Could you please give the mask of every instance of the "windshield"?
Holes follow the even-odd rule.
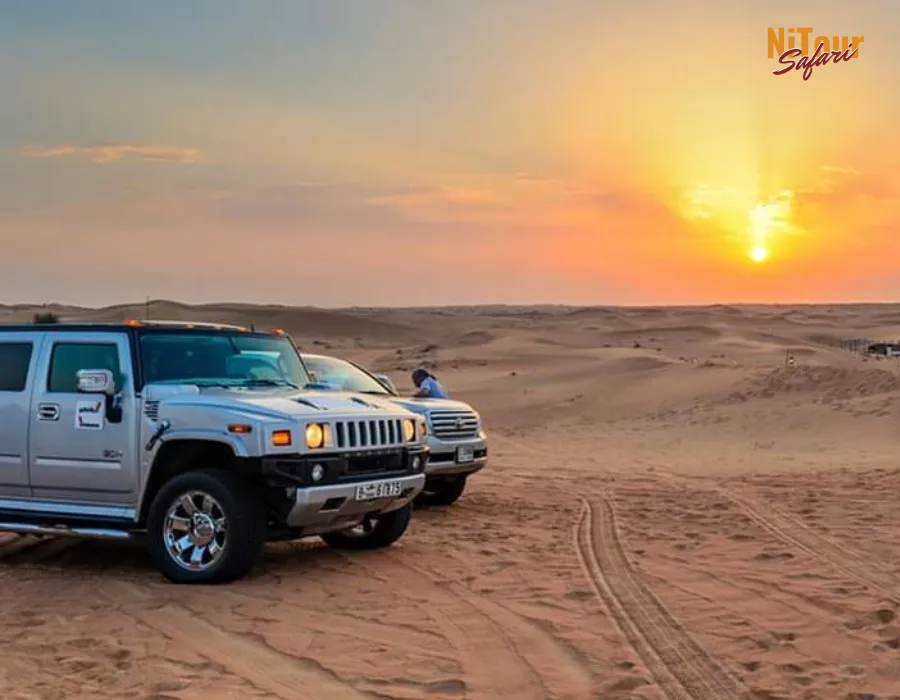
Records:
[[[309,370],[313,374],[315,383],[332,385],[334,389],[356,393],[390,395],[389,391],[371,375],[349,362],[336,358],[304,355],[303,359]]]
[[[141,369],[145,383],[194,384],[201,386],[290,386],[303,387],[311,380],[294,346],[288,338],[256,335],[241,332],[229,333],[209,333],[147,332],[140,335]]]

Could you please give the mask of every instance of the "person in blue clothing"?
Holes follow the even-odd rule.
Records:
[[[412,372],[412,380],[417,389],[413,397],[432,398],[448,398],[448,394],[434,375],[423,368],[418,368]]]

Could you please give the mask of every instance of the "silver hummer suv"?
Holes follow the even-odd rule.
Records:
[[[424,419],[376,396],[307,390],[310,378],[294,342],[282,332],[258,332],[234,326],[169,322],[130,322],[114,325],[52,325],[0,326],[0,530],[27,533],[146,540],[152,559],[164,576],[178,583],[230,582],[251,572],[268,541],[318,535],[332,548],[371,549],[389,546],[407,531],[413,499],[423,490],[428,452]]]

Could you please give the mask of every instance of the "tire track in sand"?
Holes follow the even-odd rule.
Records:
[[[46,544],[50,538],[29,534],[14,534],[10,537],[4,539],[0,545],[0,563],[6,563],[13,564],[15,558],[19,555],[36,550]]]
[[[630,564],[620,542],[613,510],[606,499],[601,499],[595,508],[585,500],[581,515],[574,529],[575,548],[589,583],[597,596],[609,611],[623,635],[641,659],[667,698],[671,700],[751,700],[752,694],[712,656],[689,636],[681,624],[675,620],[651,591],[642,583]]]
[[[461,598],[451,586],[439,583],[430,576],[400,560],[390,552],[381,551],[373,554],[371,565],[364,553],[340,553],[346,560],[366,569],[373,578],[397,591],[398,583],[402,583],[402,591],[421,608],[424,624],[433,623],[454,650],[464,675],[463,679],[468,689],[466,696],[469,700],[507,698],[519,700],[546,700],[551,697],[582,698],[586,696],[557,696],[551,692],[545,680],[498,624],[465,598]]]
[[[583,665],[575,661],[549,633],[507,608],[475,592],[453,580],[436,580],[436,572],[430,572],[401,560],[393,553],[386,554],[394,565],[405,568],[411,575],[420,577],[432,585],[446,591],[492,624],[507,642],[507,646],[529,666],[547,692],[544,698],[558,698],[562,700],[579,700],[593,696],[594,684],[592,676]]]
[[[856,582],[880,592],[893,602],[900,603],[900,586],[896,583],[897,575],[881,566],[870,556],[861,554],[825,535],[818,533],[800,520],[777,509],[748,493],[714,483],[707,479],[696,480],[692,483],[685,480],[684,476],[660,471],[656,474],[671,484],[684,488],[696,488],[698,484],[720,495],[737,506],[748,518],[779,541],[823,562]]]
[[[224,588],[216,591],[217,601],[233,608],[238,606],[251,609],[241,613],[250,619],[265,620],[269,618],[256,618],[252,610],[254,605],[277,605],[280,614],[286,619],[297,620],[298,626],[321,635],[341,636],[354,641],[372,643],[398,650],[443,661],[455,661],[452,651],[446,649],[445,639],[439,635],[403,626],[377,623],[344,610],[332,610],[312,609],[272,594],[267,597],[256,594],[248,594],[245,589]],[[192,610],[197,606],[184,604]]]
[[[102,584],[101,591],[124,613],[168,638],[189,647],[192,651],[227,669],[255,687],[269,692],[282,700],[368,700],[372,696],[343,683],[313,661],[288,656],[250,638],[229,632],[180,605],[153,595],[138,585],[124,581],[107,581]]]
[[[831,539],[814,531],[800,521],[769,506],[748,495],[720,487],[717,491],[738,506],[745,515],[775,538],[785,544],[795,548],[828,565],[852,579],[881,593],[894,602],[900,603],[900,592],[895,575],[881,569],[870,557],[866,558]]]
[[[84,541],[73,537],[63,536],[51,537],[43,539],[34,545],[12,553],[5,549],[0,550],[0,561],[14,567],[27,566],[34,567],[47,562],[53,563],[69,551],[84,544]]]

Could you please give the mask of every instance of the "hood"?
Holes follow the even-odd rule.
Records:
[[[167,406],[204,406],[212,408],[229,409],[271,418],[286,419],[316,415],[326,418],[330,415],[345,417],[363,417],[387,411],[397,415],[403,413],[402,406],[380,397],[345,392],[300,390],[279,388],[262,390],[258,389],[235,389],[162,386],[146,388],[146,400],[163,400]]]
[[[398,397],[391,397],[390,401],[403,408],[419,414],[426,414],[432,411],[447,411],[476,412],[469,404],[464,402],[450,399],[434,399],[428,398],[422,399]]]

